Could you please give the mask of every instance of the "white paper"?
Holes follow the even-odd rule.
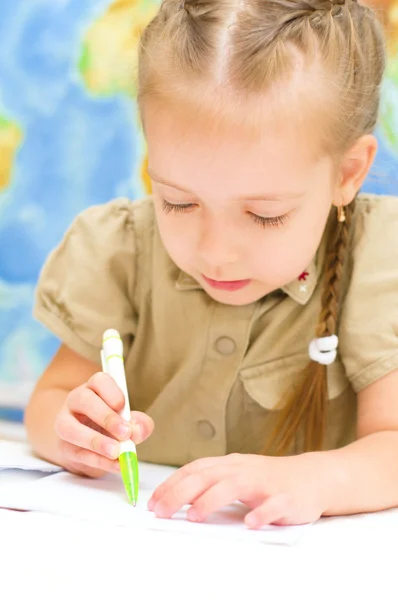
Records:
[[[250,531],[242,521],[248,509],[243,505],[236,503],[210,516],[205,523],[193,523],[187,520],[185,507],[171,519],[159,519],[147,509],[147,503],[154,489],[173,472],[172,468],[140,463],[140,488],[138,504],[135,508],[128,503],[120,476],[110,475],[98,480],[83,478],[64,472],[48,476],[38,481],[21,486],[10,485],[0,488],[0,507],[44,512],[107,524],[142,529],[177,532],[193,535],[204,535],[249,541],[292,545],[299,539],[309,526],[280,527],[276,526],[269,526],[257,531]]]
[[[6,469],[17,469],[35,471],[39,471],[45,473],[55,473],[61,471],[61,467],[48,462],[37,457],[33,454],[30,445],[22,442],[4,441],[0,440],[0,471]]]
[[[26,431],[23,423],[19,423],[2,420],[0,420],[0,440],[20,441],[25,442],[27,441]]]

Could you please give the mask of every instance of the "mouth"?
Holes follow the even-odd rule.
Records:
[[[236,291],[244,288],[250,283],[250,279],[230,281],[220,281],[214,280],[202,275],[203,278],[208,285],[215,289],[227,291]]]

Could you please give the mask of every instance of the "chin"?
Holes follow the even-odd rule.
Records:
[[[243,306],[251,304],[259,299],[258,297],[253,294],[244,293],[234,292],[219,291],[206,289],[205,291],[211,298],[219,303],[232,306]]]

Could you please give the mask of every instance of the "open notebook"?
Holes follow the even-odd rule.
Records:
[[[54,473],[62,470],[60,467],[36,457],[32,452],[28,443],[0,440],[0,470],[11,469],[18,469],[30,471],[40,471],[44,473]]]
[[[292,545],[296,543],[309,526],[285,527],[269,526],[258,531],[249,531],[242,520],[248,510],[238,502],[212,515],[206,523],[192,523],[186,519],[186,509],[182,510],[170,520],[156,518],[154,514],[147,510],[147,502],[153,490],[173,472],[173,468],[140,463],[140,495],[136,509],[128,504],[120,476],[110,475],[98,480],[86,479],[64,472],[46,476],[38,481],[21,485],[10,485],[0,488],[0,508],[39,511],[120,526],[198,535],[205,535],[246,541]]]

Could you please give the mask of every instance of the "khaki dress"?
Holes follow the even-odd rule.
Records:
[[[221,455],[232,452],[260,453],[270,432],[270,414],[308,361],[308,345],[313,337],[320,311],[321,279],[327,229],[334,224],[329,220],[320,248],[304,276],[248,306],[228,306],[212,300],[195,280],[179,270],[166,253],[157,230],[152,199],[133,202],[123,198],[90,208],[77,217],[61,243],[50,255],[41,273],[34,311],[35,316],[65,344],[79,354],[100,364],[100,351],[103,332],[110,327],[118,329],[124,341],[126,374],[132,409],[147,412],[155,421],[155,433],[138,448],[141,460],[180,466],[199,457]],[[357,392],[398,367],[398,198],[362,195],[357,200],[344,273],[338,359],[328,368],[329,415],[325,449],[340,447],[355,439]]]

